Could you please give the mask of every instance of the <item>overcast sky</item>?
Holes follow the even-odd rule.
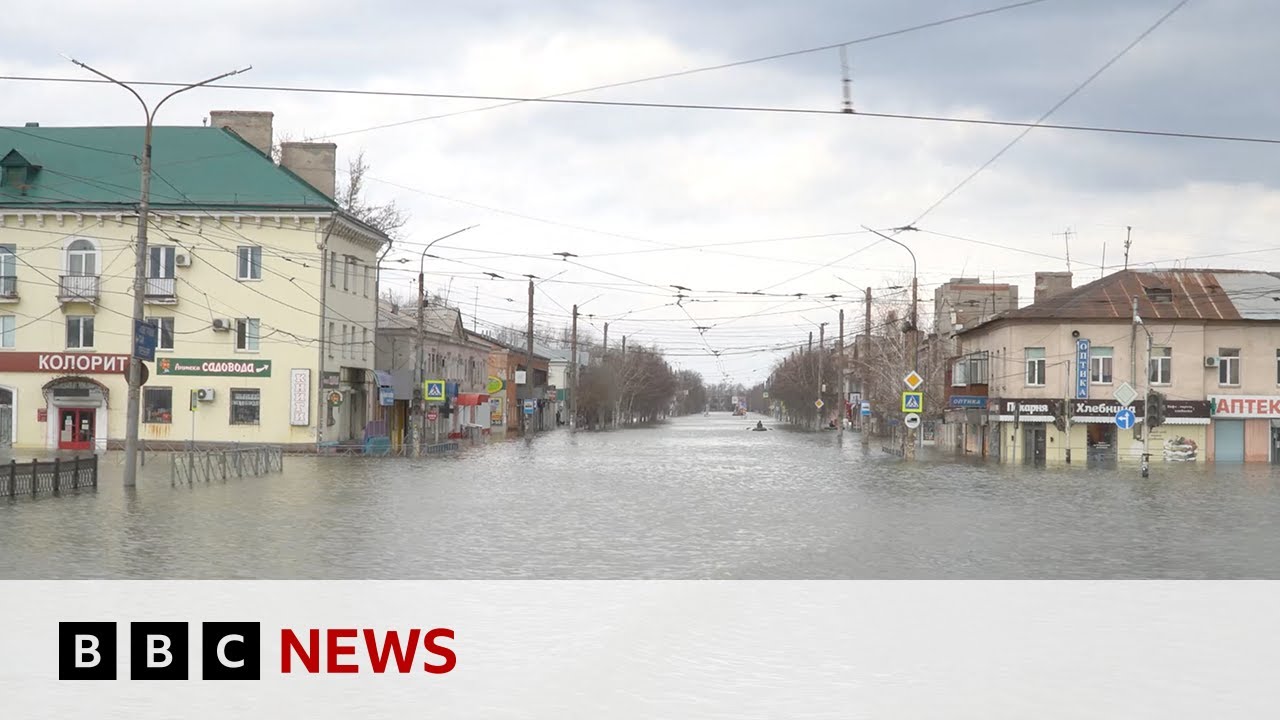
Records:
[[[341,159],[363,150],[372,168],[372,199],[396,201],[413,215],[404,240],[389,258],[412,258],[389,282],[409,293],[421,243],[470,224],[480,226],[438,246],[429,281],[485,323],[523,322],[526,273],[547,279],[536,295],[537,312],[549,322],[567,324],[566,307],[582,302],[586,330],[611,319],[610,338],[663,345],[675,361],[715,382],[725,374],[747,385],[764,378],[778,353],[738,351],[804,340],[813,323],[827,322],[830,338],[842,307],[850,335],[862,324],[861,286],[879,295],[911,277],[906,251],[860,231],[863,225],[883,230],[912,222],[1022,131],[1016,129],[862,117],[527,103],[363,132],[349,131],[492,105],[476,101],[209,89],[185,94],[162,111],[159,124],[199,125],[210,109],[273,110],[278,136],[333,138]],[[537,96],[841,42],[1002,5],[1001,0],[866,0],[583,2],[246,0],[100,2],[49,0],[6,8],[2,74],[83,76],[60,52],[133,80],[194,81],[241,65],[255,68],[237,80],[256,84],[483,95]],[[1071,228],[1070,263],[1078,284],[1092,280],[1121,261],[1127,225],[1132,227],[1131,264],[1268,268],[1279,266],[1280,146],[1037,129],[924,218],[903,238],[916,252],[926,309],[936,284],[961,274],[1018,283],[1029,300],[1032,272],[1068,269],[1063,231]],[[1175,0],[1048,0],[1026,7],[849,47],[854,108],[863,111],[1034,121],[1172,8]],[[1280,6],[1266,0],[1193,0],[1054,114],[1049,122],[1280,138],[1280,98],[1269,75],[1280,63]],[[835,109],[841,108],[840,56],[832,50],[573,96],[581,99]],[[0,125],[138,125],[136,102],[116,87],[3,81]],[[765,290],[842,296],[818,301],[723,294]],[[671,284],[695,290],[679,307]],[[714,243],[742,243],[718,248],[675,249]],[[488,280],[486,269],[520,282]],[[572,264],[551,255],[574,252]]]

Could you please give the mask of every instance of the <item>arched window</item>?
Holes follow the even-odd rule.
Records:
[[[67,274],[74,276],[97,276],[97,249],[92,242],[86,239],[78,239],[67,245]]]

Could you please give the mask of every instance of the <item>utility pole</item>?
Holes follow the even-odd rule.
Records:
[[[838,382],[839,394],[837,405],[839,411],[838,440],[842,443],[846,418],[845,413],[845,405],[848,396],[845,384],[844,339],[844,312],[842,308],[839,312],[839,337],[837,349],[838,353]]]
[[[818,400],[822,400],[824,388],[823,377],[823,371],[825,347],[825,326],[826,322],[819,324],[819,345],[817,357],[818,367],[817,381],[818,385],[818,392],[817,396]],[[818,430],[822,430],[821,420],[824,415],[825,403],[824,407],[818,409],[815,422]]]
[[[570,395],[570,431],[576,430],[578,385],[578,378],[579,370],[577,344],[578,340],[577,331],[578,305],[573,305],[572,320],[571,358],[572,376]]]
[[[811,330],[808,335],[808,339],[807,350],[808,352],[812,352],[813,346],[813,334]]]
[[[416,381],[415,394],[419,397],[410,424],[413,457],[421,456],[421,445],[426,425],[426,405],[424,356],[424,309],[426,305],[424,278],[424,263],[427,252],[435,243],[466,231],[474,227],[473,225],[432,240],[423,249],[420,255],[420,268],[417,281],[418,291],[416,317],[415,374]],[[439,428],[437,420],[435,443],[439,442]]]
[[[623,335],[621,343],[621,354],[623,358],[625,358],[626,350],[626,344],[627,338]]]
[[[1129,258],[1129,254],[1131,243],[1131,226],[1126,226],[1126,239],[1124,245],[1124,270],[1127,270]]]
[[[864,345],[867,357],[861,359],[861,370],[862,390],[865,397],[869,387],[866,369],[869,364],[872,345],[872,298],[871,287],[866,287],[865,292],[865,314],[864,323],[865,341]],[[866,421],[861,414],[861,408],[858,409],[859,426],[861,435],[861,445],[866,446],[870,445],[869,428]]]
[[[136,240],[134,277],[132,297],[133,343],[137,348],[137,329],[144,321],[148,230],[150,203],[150,187],[152,171],[152,142],[154,119],[161,106],[175,95],[250,70],[251,66],[227,72],[200,82],[183,86],[164,96],[152,109],[132,87],[82,62],[68,57],[70,62],[125,89],[137,99],[144,111],[145,121],[142,154],[140,162],[140,188]],[[132,355],[129,360],[125,449],[124,487],[135,487],[136,483],[141,406],[142,361]]]
[[[602,361],[607,360],[608,354],[608,331],[609,325],[606,321],[603,328],[603,356]]]
[[[533,370],[532,365],[534,321],[534,292],[535,288],[532,276],[529,277],[528,288],[527,333],[525,383],[525,401],[532,399],[533,381]],[[520,410],[522,420],[521,425],[521,435],[525,434],[528,428],[529,416],[525,413],[522,406]]]

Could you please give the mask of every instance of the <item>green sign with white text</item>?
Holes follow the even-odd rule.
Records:
[[[202,359],[161,357],[156,361],[157,375],[190,376],[271,377],[271,360],[237,359]]]

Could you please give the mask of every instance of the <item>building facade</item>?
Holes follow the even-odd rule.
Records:
[[[427,414],[424,442],[467,437],[482,437],[490,435],[488,381],[489,346],[478,341],[464,328],[460,313],[456,308],[430,305],[422,308],[423,338],[421,376],[424,380],[442,383],[444,391],[442,399],[424,401]],[[385,301],[381,305],[376,351],[378,374],[389,383],[392,402],[383,408],[392,447],[397,450],[408,440],[415,400],[424,396],[415,379],[414,366],[417,341],[417,318],[411,307],[406,309]]]
[[[1165,397],[1165,423],[1151,431],[1148,445],[1152,462],[1280,462],[1280,280],[1278,276],[1262,272],[1190,269],[1157,271],[1127,270],[1000,315],[960,333],[961,355],[952,362],[948,392],[949,423],[955,426],[955,449],[1016,463],[1101,465],[1139,460],[1143,452],[1143,426],[1147,392],[1152,389]],[[1124,383],[1136,391],[1134,398],[1124,398]]]
[[[492,338],[474,335],[489,347],[488,370],[491,388],[500,387],[500,391],[489,395],[491,429],[498,433],[518,432],[523,419],[527,431],[540,431],[554,427],[555,392],[549,392],[549,358],[534,352],[531,359],[532,371],[531,384],[520,382],[526,370],[526,350],[513,347]]]
[[[314,450],[320,443],[362,437],[376,391],[373,376],[377,254],[389,241],[383,234],[342,212],[334,203],[334,145],[285,142],[281,166],[271,160],[271,113],[214,112],[212,126],[154,128],[152,195],[145,270],[145,321],[156,329],[157,346],[142,393],[140,439],[146,447],[165,448],[188,443],[269,443]],[[143,128],[41,128],[0,128],[0,419],[6,426],[0,444],[47,451],[100,451],[123,444],[126,424],[127,370],[133,342],[132,297],[137,229],[137,156],[141,151]]]

